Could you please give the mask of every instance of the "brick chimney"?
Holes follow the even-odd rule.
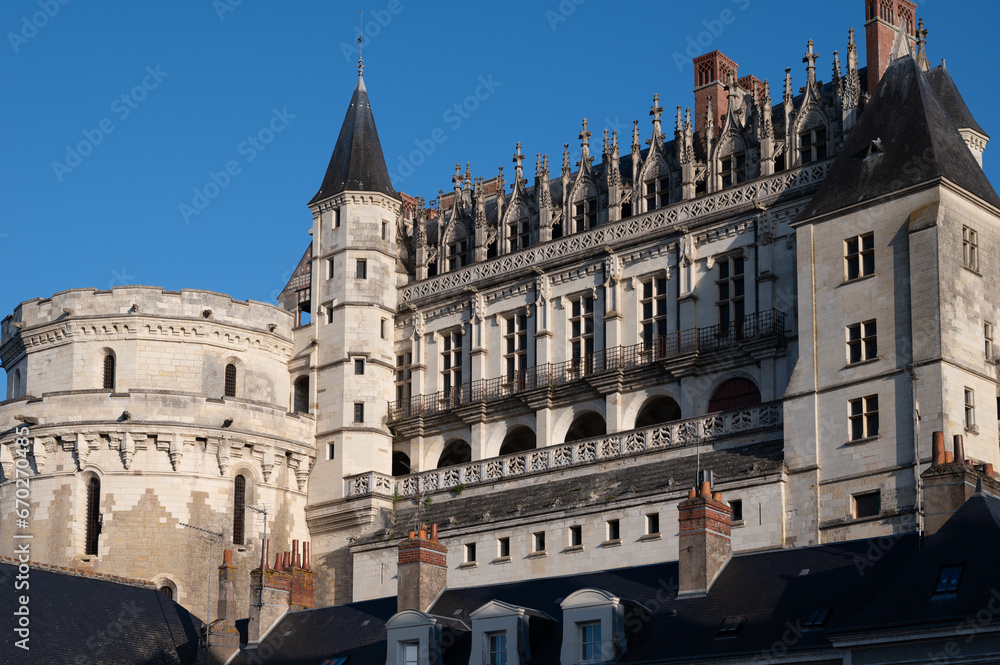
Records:
[[[943,525],[977,490],[979,486],[993,494],[1000,494],[1000,484],[995,477],[993,465],[987,464],[976,466],[964,457],[964,444],[962,435],[955,435],[953,439],[953,452],[945,450],[944,432],[933,432],[932,461],[931,467],[922,473],[924,530],[925,534],[929,536],[937,532]]]
[[[408,539],[401,541],[398,546],[397,599],[397,612],[408,610],[426,612],[446,587],[447,577],[447,547],[439,542],[437,536],[437,525],[433,524],[429,538],[425,527],[421,527],[418,535],[411,531]]]
[[[293,541],[293,566],[289,572],[291,577],[289,604],[291,610],[310,609],[316,607],[316,573],[310,569],[309,542],[303,542],[303,553],[300,560],[298,549],[298,541]]]
[[[738,64],[717,50],[693,59],[695,82],[695,131],[700,140],[704,142],[708,104],[708,99],[711,98],[716,137],[722,126],[722,120],[728,112],[729,98],[725,87],[731,72],[734,80],[738,79]]]
[[[697,596],[706,594],[732,556],[731,531],[732,510],[727,504],[723,503],[721,493],[712,493],[710,480],[703,480],[698,490],[690,489],[688,499],[679,504],[679,596]]]
[[[248,644],[256,644],[287,611],[289,607],[292,574],[282,566],[282,560],[287,560],[288,552],[283,555],[279,551],[276,555],[274,569],[266,565],[251,571],[250,619],[248,627]]]
[[[897,28],[902,18],[911,42],[911,51],[916,47],[916,4],[907,0],[865,0],[866,15],[867,85],[868,94],[871,95],[888,67],[897,34]]]
[[[233,562],[233,550],[224,550],[224,562],[219,568],[219,594],[217,614],[217,619],[211,623],[208,633],[207,643],[201,645],[203,653],[198,659],[208,663],[224,663],[229,661],[234,653],[238,651],[240,643],[239,633],[236,629],[235,623],[238,618],[236,606],[235,591],[236,567]]]

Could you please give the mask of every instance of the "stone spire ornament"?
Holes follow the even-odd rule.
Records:
[[[814,86],[816,83],[816,74],[815,76],[816,62],[819,56],[814,51],[814,43],[812,39],[809,39],[807,45],[808,49],[802,61],[807,64],[807,86]]]
[[[571,171],[570,165],[569,144],[565,142],[564,147],[564,153],[563,157],[562,174],[567,177]]]
[[[929,30],[925,29],[923,17],[919,21],[917,33],[917,54],[916,56],[918,64],[925,72],[929,70],[930,64],[926,54],[926,43]]]
[[[589,147],[589,141],[592,134],[588,129],[588,122],[587,118],[583,118],[582,129],[579,135],[581,142],[581,162],[577,165],[583,168],[593,162],[593,157],[590,156]]]
[[[660,104],[659,96],[657,92],[654,96],[653,103],[649,114],[653,117],[653,137],[651,143],[652,145],[662,140],[661,119],[663,108]]]
[[[461,192],[462,182],[463,179],[460,164],[456,164],[455,174],[452,178],[455,196],[456,198],[460,196]]]
[[[524,156],[522,152],[522,143],[517,142],[516,147],[516,151],[513,157],[513,162],[515,165],[515,185],[520,185],[523,181],[523,162]]]

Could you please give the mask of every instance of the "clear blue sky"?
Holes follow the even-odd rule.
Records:
[[[530,178],[537,152],[547,152],[557,172],[564,141],[578,152],[580,120],[588,116],[598,154],[603,128],[617,128],[628,146],[632,119],[640,119],[643,141],[650,136],[649,108],[655,91],[666,109],[664,130],[672,132],[675,106],[692,104],[693,75],[686,51],[700,38],[703,52],[719,48],[740,64],[740,73],[769,79],[777,102],[785,67],[792,67],[796,90],[806,78],[802,59],[809,37],[816,41],[819,77],[829,81],[835,49],[845,64],[848,27],[856,27],[864,64],[863,0],[816,4],[754,0],[706,0],[696,3],[578,0],[525,0],[488,4],[407,0],[347,2],[239,0],[93,3],[80,0],[7,0],[0,9],[0,58],[4,80],[0,244],[4,273],[0,288],[0,316],[10,313],[18,302],[74,287],[105,287],[125,283],[212,290],[272,302],[307,245],[311,217],[306,205],[320,184],[356,80],[354,43],[359,9],[364,9],[369,39],[365,48],[366,80],[387,162],[398,189],[430,199],[450,187],[455,164],[471,162],[474,175],[492,177],[503,164],[509,183],[515,142],[522,141]],[[1000,5],[969,0],[924,0],[919,10],[931,32],[927,49],[934,64],[944,58],[979,123],[1000,137],[1000,110],[991,76],[997,66],[995,47]],[[208,201],[195,199],[230,162],[233,171]],[[1000,142],[986,149],[987,174],[997,180]],[[179,206],[204,207],[186,219]],[[453,107],[464,102],[475,110],[461,115]],[[66,154],[84,141],[83,156]]]

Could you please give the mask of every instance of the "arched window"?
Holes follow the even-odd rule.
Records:
[[[393,452],[392,461],[392,476],[402,476],[412,473],[409,456],[400,451]]]
[[[761,403],[761,396],[759,390],[753,381],[743,378],[733,378],[720,385],[713,395],[708,406],[708,412],[711,413],[755,405]]]
[[[21,393],[21,374],[19,369],[16,369],[13,374],[12,381],[12,389],[10,397],[13,399],[19,397]]]
[[[99,538],[101,530],[100,497],[100,480],[95,477],[91,477],[88,482],[87,487],[86,543],[85,544],[85,555],[98,555]]]
[[[164,585],[159,588],[158,591],[170,599],[173,599],[173,591],[170,586]]]
[[[667,396],[659,396],[650,400],[643,405],[636,419],[635,428],[642,428],[678,420],[681,418],[681,409],[675,400]]]
[[[116,359],[113,353],[107,352],[104,357],[103,370],[103,385],[104,389],[114,391],[116,386]]]
[[[586,412],[576,417],[567,433],[564,442],[569,442],[581,440],[606,434],[606,424],[604,419],[600,414],[593,412]]]
[[[237,369],[235,364],[230,363],[226,365],[225,371],[224,388],[224,397],[236,397],[237,373]]]
[[[501,446],[500,451],[501,456],[536,449],[536,434],[528,427],[521,426],[514,429],[507,434]]]
[[[294,385],[293,412],[298,413],[309,413],[309,377],[305,376],[298,379]]]
[[[246,486],[246,478],[241,474],[235,477],[234,482],[234,492],[233,539],[233,544],[240,545],[244,544]]]
[[[439,459],[437,468],[441,468],[454,465],[462,464],[471,461],[471,446],[466,442],[459,439],[448,444]]]

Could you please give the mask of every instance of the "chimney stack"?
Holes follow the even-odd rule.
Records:
[[[434,601],[446,587],[447,577],[447,548],[437,540],[437,524],[431,528],[431,539],[427,538],[426,526],[421,526],[419,534],[415,535],[411,532],[408,538],[398,543],[398,584],[397,612],[408,610],[426,612]]]
[[[981,483],[990,493],[1000,493],[1000,484],[994,476],[993,464],[985,464],[982,471],[977,470],[965,457],[963,435],[953,435],[953,452],[944,450],[944,432],[933,432],[932,466],[922,473],[924,529],[926,535],[933,535],[977,490],[977,485]]]
[[[228,549],[224,551],[224,562],[219,567],[219,595],[216,620],[212,622],[208,629],[208,639],[200,645],[199,659],[205,662],[222,663],[228,662],[239,649],[240,643],[240,635],[235,626],[237,616],[235,587],[236,567],[233,562],[233,551]]]
[[[723,502],[721,492],[712,493],[710,480],[702,480],[699,492],[689,491],[689,498],[679,504],[679,596],[699,596],[707,594],[713,583],[732,557],[731,532],[732,509]]]
[[[294,563],[290,571],[291,581],[289,601],[292,610],[315,608],[316,604],[316,573],[308,568],[308,559],[309,543],[303,542],[303,549],[305,553],[306,565],[302,567],[302,561],[299,557],[298,548],[298,541],[293,541],[293,559]]]
[[[266,566],[251,571],[250,621],[248,628],[248,643],[255,644],[266,634],[287,611],[313,608],[316,604],[316,573],[309,569],[309,543],[303,542],[303,559],[299,557],[299,541],[293,540],[292,551],[276,552],[273,569]],[[269,544],[265,542],[262,559],[265,563]],[[222,610],[222,601],[220,597],[220,617]],[[228,553],[230,562],[232,554]]]
[[[893,48],[898,32],[898,28],[901,18],[905,24],[911,51],[916,47],[916,25],[915,21],[917,6],[908,0],[865,0],[866,14],[867,84],[867,93],[871,95],[890,64]]]
[[[729,100],[727,91],[725,87],[731,74],[734,81],[738,78],[738,64],[717,50],[693,59],[695,82],[695,132],[699,140],[703,142],[707,126],[706,121],[710,97],[712,106],[712,120],[716,136],[722,128],[722,121],[728,112]]]

